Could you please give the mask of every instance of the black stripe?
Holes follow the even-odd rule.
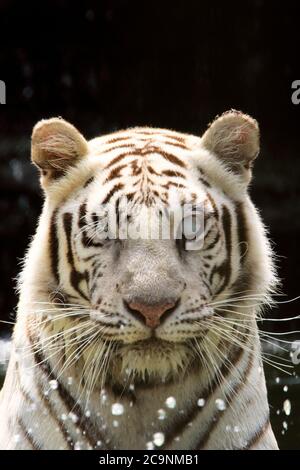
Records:
[[[229,362],[233,368],[237,362],[238,362],[244,350],[241,348],[233,345],[228,354],[229,340],[226,344],[226,352],[228,356],[219,369],[215,374],[215,375],[203,392],[201,392],[201,396],[207,401],[211,395],[212,396],[220,384],[220,379],[219,381],[220,373],[223,378],[223,382],[227,377],[231,370],[228,366]],[[178,421],[172,427],[172,432],[166,436],[165,445],[164,449],[171,446],[173,441],[176,436],[180,435],[184,429],[200,415],[203,409],[198,407],[197,402],[192,408],[183,415],[179,417]]]
[[[235,398],[237,398],[237,395],[246,383],[248,376],[252,368],[253,364],[253,357],[254,355],[252,351],[249,356],[246,368],[243,372],[243,376],[237,383],[231,392],[230,398],[229,396],[226,401],[227,409],[232,403]],[[226,411],[217,410],[213,416],[205,432],[201,437],[197,444],[195,450],[199,450],[203,449],[220,420],[224,415]]]
[[[186,166],[184,162],[178,157],[174,155],[159,148],[155,147],[151,147],[147,153],[157,153],[170,162],[183,168],[187,167]]]
[[[254,448],[255,446],[265,434],[270,425],[270,421],[269,414],[264,424],[262,425],[256,430],[255,431],[248,441],[246,446],[242,449],[245,450],[249,450]]]
[[[96,242],[88,237],[84,228],[87,224],[86,215],[86,203],[83,203],[80,205],[79,212],[78,226],[80,230],[81,228],[81,241],[84,247],[102,247],[104,243],[98,242]],[[94,213],[93,218],[97,215],[95,214]],[[95,256],[97,255],[93,255],[91,256]],[[86,257],[85,262],[87,259]]]
[[[162,188],[169,189],[171,185],[172,186],[179,189],[179,188],[184,189],[186,188],[186,186],[180,183],[175,182],[171,181],[170,180],[167,184],[161,185]]]
[[[30,445],[33,450],[40,450],[40,449],[36,444],[33,438],[29,432],[28,431],[22,419],[20,418],[18,418],[17,423],[18,421],[18,426],[19,426],[23,435]]]
[[[213,198],[210,193],[207,192],[206,195],[207,193],[207,198],[208,198],[213,208],[215,217],[216,217],[218,221],[219,219],[219,212],[216,204],[214,199]]]
[[[87,180],[83,186],[83,188],[85,188],[91,183],[94,181],[94,176],[91,177]]]
[[[122,183],[118,183],[112,187],[102,202],[102,204],[104,204],[108,203],[111,198],[117,191],[121,190],[124,186],[124,184]]]
[[[79,287],[80,282],[84,279],[86,279],[85,273],[81,273],[76,270],[75,266],[73,253],[72,248],[72,243],[71,239],[73,215],[70,213],[64,213],[63,218],[63,224],[67,242],[67,254],[66,254],[68,262],[71,268],[70,277],[70,282],[72,286],[78,293],[82,297],[86,300],[89,300]]]
[[[210,183],[203,178],[204,177],[200,177],[198,178],[200,182],[206,186],[206,187],[211,188],[211,187]]]
[[[232,247],[232,224],[231,215],[227,207],[224,204],[222,207],[222,226],[224,231],[225,241],[226,258],[223,263],[219,266],[214,268],[211,274],[210,283],[213,276],[216,272],[223,278],[223,282],[215,294],[217,295],[224,290],[227,286],[230,280],[231,276],[231,259],[232,255],[231,251]]]
[[[134,138],[130,135],[123,135],[125,134],[113,137],[112,137],[105,141],[103,144],[106,145],[119,142],[124,140],[128,140]]]
[[[46,361],[41,352],[36,349],[33,341],[29,333],[28,336],[33,348],[35,362],[38,367],[47,375],[47,380],[55,380],[58,384],[57,392],[58,392],[60,398],[67,410],[74,412],[78,419],[77,425],[82,428],[83,432],[89,443],[95,449],[97,445],[97,441],[105,442],[103,435],[99,431],[90,420],[86,419],[80,407],[74,399],[63,385],[57,378],[54,373],[49,363]],[[105,449],[110,450],[107,444]],[[60,423],[60,421],[56,418],[57,422]]]
[[[58,238],[57,233],[56,218],[58,210],[58,209],[59,208],[55,209],[51,217],[50,225],[49,242],[49,247],[50,257],[51,267],[52,273],[57,283],[59,284],[59,267],[58,244]]]
[[[173,142],[169,140],[168,141],[168,136],[167,139],[163,141],[160,142],[163,144],[173,146],[177,148],[181,148],[187,150],[189,150],[189,146],[188,148],[185,144],[178,142],[180,141]]]
[[[214,238],[211,243],[207,246],[205,248],[206,251],[210,250],[215,247],[215,246],[218,242],[220,238],[220,232],[217,232]],[[211,228],[208,233],[207,232],[206,237],[208,237],[211,231]]]
[[[106,183],[112,180],[113,179],[117,178],[121,176],[120,174],[121,170],[125,168],[126,166],[124,163],[123,165],[119,165],[113,168],[110,172],[104,183]]]
[[[113,145],[111,146],[102,150],[101,149],[101,154],[109,153],[110,152],[121,148],[122,149],[126,150],[126,148],[131,148],[136,147],[136,145],[132,143],[123,143],[125,144]],[[122,140],[124,140],[123,138]]]
[[[185,177],[182,173],[172,170],[164,170],[163,172],[162,170],[162,175],[170,177],[180,177],[184,179],[185,179]]]
[[[105,169],[109,168],[114,165],[114,164],[119,162],[124,158],[130,156],[139,156],[140,154],[139,152],[135,151],[128,151],[130,152],[125,152],[119,155],[114,158],[106,165]]]
[[[44,407],[48,410],[49,415],[56,421],[59,426],[60,430],[64,437],[68,445],[69,449],[73,449],[74,443],[68,440],[69,435],[67,430],[64,424],[60,421],[55,413],[53,408],[49,400],[49,398],[44,395],[40,389],[39,384],[37,386],[39,397],[39,401],[42,405]],[[16,364],[16,373],[20,388],[21,392],[24,396],[25,399],[31,403],[34,403],[34,401],[27,393],[24,389],[21,382],[20,374],[18,364]],[[34,350],[33,342],[30,333],[28,333],[28,337],[30,342]],[[25,430],[27,433],[26,427]],[[32,438],[32,436],[29,437]]]

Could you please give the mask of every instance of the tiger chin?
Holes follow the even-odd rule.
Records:
[[[32,135],[32,162],[38,167],[45,198],[36,233],[25,257],[24,267],[19,279],[19,302],[10,361],[0,399],[0,449],[197,449],[278,449],[271,426],[259,336],[256,320],[266,305],[272,305],[272,296],[277,284],[272,252],[262,221],[250,198],[248,190],[254,162],[259,152],[259,129],[256,121],[242,112],[231,110],[216,118],[201,137],[148,127],[131,128],[87,141],[74,126],[60,118],[42,120],[34,127]],[[149,237],[153,227],[161,235],[167,220],[168,236]]]

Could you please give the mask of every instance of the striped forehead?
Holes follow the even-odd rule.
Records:
[[[102,202],[106,203],[119,192],[126,194],[131,198],[139,194],[146,198],[154,199],[159,198],[166,203],[171,189],[184,193],[191,193],[184,196],[192,201],[197,197],[193,193],[189,179],[189,154],[199,143],[199,138],[167,130],[159,129],[137,128],[121,132],[105,137],[97,138],[90,142],[90,150],[93,157],[101,159],[101,171],[95,176],[105,195]]]

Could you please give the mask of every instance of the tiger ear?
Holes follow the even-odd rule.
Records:
[[[234,172],[243,175],[250,180],[250,171],[254,161],[259,152],[259,127],[257,121],[240,111],[232,110],[226,112],[222,115],[214,120],[202,137],[203,146],[216,155],[220,160],[224,162],[226,166]]]
[[[88,146],[85,139],[75,127],[66,121],[60,118],[50,118],[52,119],[42,120],[35,125],[32,135],[31,156],[33,163],[41,169],[43,183],[57,178],[65,174],[69,167],[73,166],[88,152]]]

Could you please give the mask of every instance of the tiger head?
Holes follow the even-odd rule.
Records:
[[[198,363],[205,354],[201,344],[206,340],[214,343],[222,338],[220,322],[227,317],[227,325],[234,329],[234,322],[228,323],[240,303],[254,299],[256,305],[262,305],[275,281],[271,253],[260,218],[249,198],[247,189],[251,178],[252,165],[259,152],[259,129],[256,121],[247,115],[232,110],[217,118],[209,127],[201,138],[168,130],[151,128],[134,128],[86,141],[76,128],[62,119],[56,118],[41,121],[35,126],[32,137],[32,161],[39,167],[46,198],[36,237],[29,253],[27,266],[23,274],[23,283],[34,286],[35,298],[47,294],[53,303],[71,311],[64,319],[69,322],[82,321],[89,327],[91,342],[102,345],[100,362],[106,354],[111,358],[108,374],[112,380],[131,374],[143,380],[158,377],[164,380]],[[164,223],[168,224],[170,236],[149,237],[149,220],[161,235]],[[183,222],[173,214],[182,214],[184,206],[189,208]],[[244,310],[244,314],[255,316],[255,308]],[[200,221],[198,232],[193,230],[197,217]]]

